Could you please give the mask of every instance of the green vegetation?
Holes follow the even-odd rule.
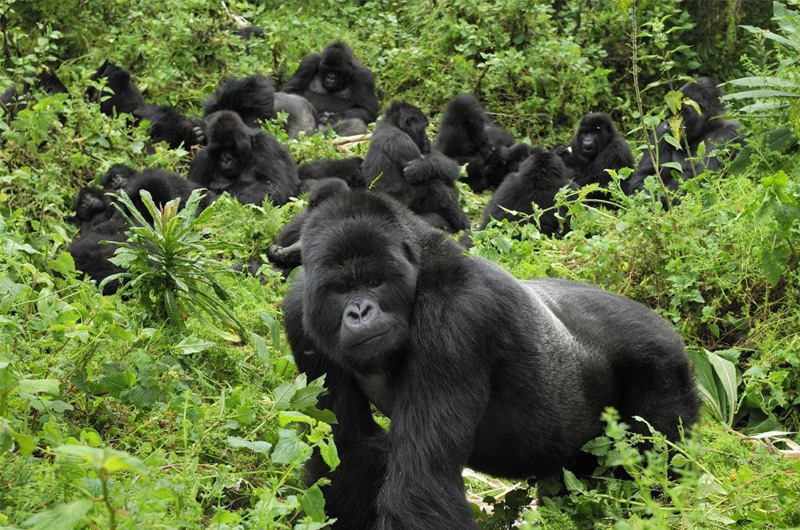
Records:
[[[105,116],[81,98],[95,69],[108,57],[132,69],[146,100],[196,114],[221,77],[262,72],[280,87],[305,55],[338,38],[349,42],[358,58],[375,72],[381,104],[396,98],[414,102],[436,119],[450,96],[473,90],[504,127],[540,146],[567,142],[580,116],[591,109],[610,112],[631,144],[643,149],[649,128],[665,116],[665,94],[681,85],[685,76],[709,73],[727,82],[728,102],[745,129],[748,147],[724,174],[706,174],[685,184],[680,203],[666,212],[647,197],[613,194],[621,209],[612,212],[569,201],[572,233],[560,241],[543,238],[534,226],[496,223],[477,235],[473,253],[500,263],[518,277],[552,276],[591,282],[649,305],[672,322],[687,341],[707,407],[695,437],[673,453],[657,432],[651,435],[655,450],[642,455],[631,449],[632,438],[609,410],[605,435],[586,445],[604,467],[622,465],[632,479],[620,481],[610,472],[589,483],[564,474],[570,493],[532,510],[533,489],[471,477],[466,480],[482,527],[637,529],[696,528],[788,528],[800,526],[800,461],[796,433],[800,428],[800,22],[797,0],[767,1],[633,0],[365,1],[320,0],[315,2],[172,0],[152,2],[85,0],[8,0],[0,6],[0,88],[29,81],[42,69],[56,71],[71,93],[34,96],[13,121],[0,113],[0,529],[144,528],[317,529],[326,525],[321,485],[305,486],[299,470],[316,448],[333,468],[339,461],[330,433],[331,413],[315,408],[324,383],[298,376],[282,332],[281,305],[287,282],[266,267],[263,281],[225,270],[263,255],[284,222],[305,205],[302,198],[283,207],[247,207],[224,198],[194,219],[197,195],[180,214],[167,207],[153,228],[136,228],[119,259],[131,264],[128,294],[103,297],[93,283],[81,280],[65,250],[78,228],[69,222],[73,195],[117,163],[185,172],[192,154],[159,146],[147,150],[145,130]],[[268,124],[299,162],[343,154],[321,136],[289,142],[276,124]],[[465,209],[476,222],[489,194],[478,196],[459,183]],[[264,38],[244,42],[228,30],[243,19],[264,29]],[[641,99],[634,90],[633,28]]]

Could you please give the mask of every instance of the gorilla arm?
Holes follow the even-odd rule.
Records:
[[[283,92],[302,95],[304,91],[308,89],[312,81],[319,70],[319,66],[321,59],[321,54],[312,54],[305,57],[301,62],[296,71],[283,87],[281,91]]]
[[[365,67],[356,63],[354,75],[350,89],[351,89],[350,97],[354,103],[353,107],[341,113],[339,117],[342,119],[356,118],[361,120],[366,124],[374,122],[377,118],[379,110],[379,106],[375,90],[375,80],[373,74]]]
[[[446,528],[456,530],[477,530],[465,497],[461,472],[463,463],[468,461],[476,430],[490,396],[490,364],[475,356],[462,354],[477,347],[467,341],[475,335],[465,331],[466,319],[457,324],[448,314],[467,315],[476,311],[457,302],[453,304],[452,297],[435,298],[425,296],[429,303],[416,305],[413,329],[437,329],[436,333],[413,337],[414,344],[404,365],[396,376],[397,395],[390,424],[386,479],[378,496],[376,529],[385,530],[428,530],[432,528]]]
[[[405,167],[403,171],[406,181],[412,184],[418,184],[430,180],[439,180],[449,183],[458,179],[459,173],[459,164],[454,160],[447,157],[438,151],[432,151],[410,161]]]

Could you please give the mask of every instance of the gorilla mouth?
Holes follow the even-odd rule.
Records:
[[[388,329],[387,331],[383,331],[372,335],[364,339],[354,343],[350,345],[350,349],[353,349],[361,347],[371,342],[386,336],[389,332]]]

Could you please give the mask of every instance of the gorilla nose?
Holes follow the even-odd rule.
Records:
[[[345,309],[343,320],[346,327],[352,328],[364,325],[370,323],[378,312],[376,304],[370,300],[366,300],[359,302],[351,302]]]

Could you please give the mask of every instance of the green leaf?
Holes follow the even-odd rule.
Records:
[[[300,503],[306,515],[311,517],[314,522],[324,522],[326,519],[325,510],[325,500],[321,491],[318,486],[315,485],[307,490],[300,499]]]
[[[613,447],[613,443],[611,439],[605,436],[600,436],[586,443],[581,449],[583,451],[598,456],[603,456],[607,454],[609,450]]]
[[[186,337],[176,345],[177,351],[172,350],[177,354],[182,355],[188,355],[202,352],[214,346],[214,343],[203,340],[193,335],[191,335]]]
[[[279,429],[278,434],[278,441],[272,454],[272,461],[277,464],[284,464],[301,463],[308,459],[312,453],[312,448],[307,444],[298,438],[297,434],[294,431],[286,429]]]
[[[35,530],[72,530],[78,523],[82,522],[87,513],[92,509],[94,502],[89,499],[81,499],[68,504],[61,504],[50,510],[36,514],[32,516],[22,523],[23,527],[31,528]]]
[[[584,486],[582,482],[578,480],[574,473],[566,469],[563,470],[564,482],[566,487],[568,491],[573,492],[580,492],[584,491]]]
[[[239,437],[228,436],[227,443],[231,446],[237,448],[246,448],[254,452],[268,455],[273,445],[264,441],[249,441]]]
[[[318,446],[320,454],[324,461],[329,467],[332,472],[340,465],[340,460],[337,447],[333,442],[321,442]]]
[[[58,395],[60,382],[55,379],[23,379],[18,382],[19,391],[29,394],[33,394],[44,393],[52,395]]]
[[[736,367],[732,362],[718,355],[713,352],[707,351],[709,359],[715,370],[715,374],[721,384],[724,391],[720,398],[725,399],[724,403],[723,412],[726,412],[726,416],[723,421],[732,426],[736,410],[737,396],[737,384]]]

